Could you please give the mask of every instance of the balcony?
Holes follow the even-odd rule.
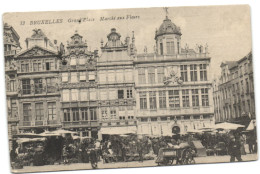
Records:
[[[137,125],[137,121],[134,119],[132,120],[105,120],[101,121],[100,126],[133,126]]]
[[[20,122],[20,126],[23,127],[34,127],[49,126],[55,126],[59,125],[58,121],[56,120],[47,120],[49,121],[43,120],[38,120],[34,121],[24,121]]]
[[[8,51],[4,51],[4,56],[12,56],[16,55],[16,50],[12,50]]]
[[[85,121],[81,120],[83,121],[66,121],[62,122],[62,127],[65,128],[72,128],[87,127],[98,127],[98,121]]]

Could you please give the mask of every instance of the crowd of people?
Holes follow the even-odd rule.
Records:
[[[54,137],[48,138],[43,142],[35,142],[26,144],[23,146],[17,144],[11,152],[11,160],[15,162],[19,161],[20,156],[23,156],[23,162],[28,160],[36,165],[42,165],[60,163],[66,164],[75,163],[91,163],[93,168],[96,168],[99,161],[103,161],[103,163],[123,162],[134,161],[139,161],[155,159],[158,154],[160,148],[174,147],[174,145],[178,145],[184,142],[189,144],[192,146],[192,141],[200,141],[206,149],[216,149],[220,143],[223,145],[224,156],[228,154],[232,157],[230,161],[234,161],[235,157],[239,161],[241,161],[241,155],[246,154],[246,151],[250,153],[257,153],[257,144],[256,135],[253,133],[237,133],[233,134],[227,133],[209,133],[205,132],[203,133],[199,133],[183,135],[178,135],[162,137],[139,136],[134,134],[126,135],[111,135],[101,140],[91,138],[79,139],[75,139],[70,135],[63,137]],[[20,155],[25,154],[27,155]]]

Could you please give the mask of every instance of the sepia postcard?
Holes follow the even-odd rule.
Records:
[[[257,149],[256,122],[250,9],[248,5],[176,7],[97,10],[5,13],[3,17],[3,24],[6,96],[10,161],[11,172],[17,173],[70,170],[168,166],[210,163],[253,161],[258,160]]]

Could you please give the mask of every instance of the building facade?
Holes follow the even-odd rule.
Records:
[[[33,32],[32,36],[26,39],[26,43],[27,49],[15,55],[15,59],[17,64],[18,103],[19,125],[19,132],[30,132],[39,133],[48,130],[57,129],[55,128],[61,127],[60,118],[60,93],[59,88],[60,82],[59,73],[60,59],[58,58],[58,54],[57,49],[52,43],[45,35],[42,30],[36,28]]]
[[[98,130],[98,109],[97,86],[97,74],[96,67],[97,51],[93,52],[89,51],[86,41],[83,41],[83,37],[77,33],[77,30],[67,45],[67,53],[63,56],[63,60],[61,64],[60,72],[61,84],[60,86],[61,90],[61,112],[62,128],[77,131],[80,133],[80,136],[92,137],[96,138]]]
[[[135,109],[136,103],[134,75],[134,68],[133,57],[131,56],[135,54],[135,39],[133,34],[132,43],[130,43],[130,37],[126,37],[124,44],[121,40],[121,35],[117,32],[115,28],[112,28],[110,33],[107,36],[107,42],[104,44],[102,40],[101,45],[101,55],[98,59],[97,63],[98,83],[99,114],[100,128],[100,137],[105,134],[110,133],[110,134],[118,132],[135,133],[137,128],[136,127],[136,114]]]
[[[19,53],[21,49],[19,41],[20,37],[19,36],[13,28],[13,27],[5,23],[4,26],[4,51],[5,67],[5,71],[6,93],[7,109],[8,129],[8,133],[9,141],[10,148],[12,145],[12,135],[17,134],[18,130],[19,117],[18,110],[18,104],[17,79],[17,65],[14,56]]]
[[[135,75],[136,110],[138,122],[138,130],[140,134],[165,135],[171,135],[179,133],[184,133],[205,127],[211,127],[214,123],[214,117],[212,95],[212,84],[209,78],[209,70],[210,58],[207,51],[207,47],[197,46],[196,50],[190,49],[186,45],[184,49],[181,46],[181,38],[182,34],[179,27],[177,27],[166,15],[166,18],[155,33],[155,38],[156,46],[153,53],[145,53],[136,56],[134,61]]]
[[[250,119],[255,119],[255,111],[254,88],[253,74],[252,59],[252,53],[250,52],[249,54],[237,61],[233,61],[223,62],[220,67],[221,67],[221,75],[219,79],[215,81],[214,86],[214,95],[213,99],[215,104],[215,108],[214,113],[215,111],[216,122],[222,122],[227,121],[236,122],[246,117]]]

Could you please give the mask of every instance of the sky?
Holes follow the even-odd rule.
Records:
[[[63,42],[65,46],[77,29],[79,34],[83,36],[83,40],[87,40],[88,45],[90,50],[99,49],[101,40],[107,41],[107,36],[110,32],[111,28],[116,28],[121,35],[121,41],[124,41],[126,36],[132,36],[132,30],[135,34],[136,45],[138,53],[143,53],[145,45],[149,52],[153,52],[155,30],[159,28],[165,18],[166,14],[164,8],[137,8],[135,9],[122,9],[100,10],[74,11],[40,12],[18,13],[6,13],[3,18],[4,22],[12,26],[20,36],[20,42],[24,51],[26,48],[25,43],[25,39],[33,34],[32,30],[36,28],[41,29],[50,40],[58,40],[58,43]],[[246,5],[234,5],[232,6],[218,6],[184,7],[169,7],[168,12],[168,16],[175,24],[181,28],[182,36],[182,48],[184,48],[186,43],[189,45],[189,48],[195,48],[196,44],[206,45],[207,43],[211,59],[211,66],[210,70],[212,79],[220,75],[220,64],[224,61],[238,60],[247,55],[252,48],[251,33],[251,26],[250,7]],[[41,20],[52,20],[63,19],[63,23],[53,24],[48,24],[30,25],[30,21]],[[68,22],[72,19],[79,19],[84,18],[94,19],[94,21],[80,22]],[[125,19],[100,21],[101,17],[109,18],[114,17],[123,17]],[[126,19],[127,15],[137,16],[131,19]],[[21,21],[25,21],[25,25],[20,25]]]

